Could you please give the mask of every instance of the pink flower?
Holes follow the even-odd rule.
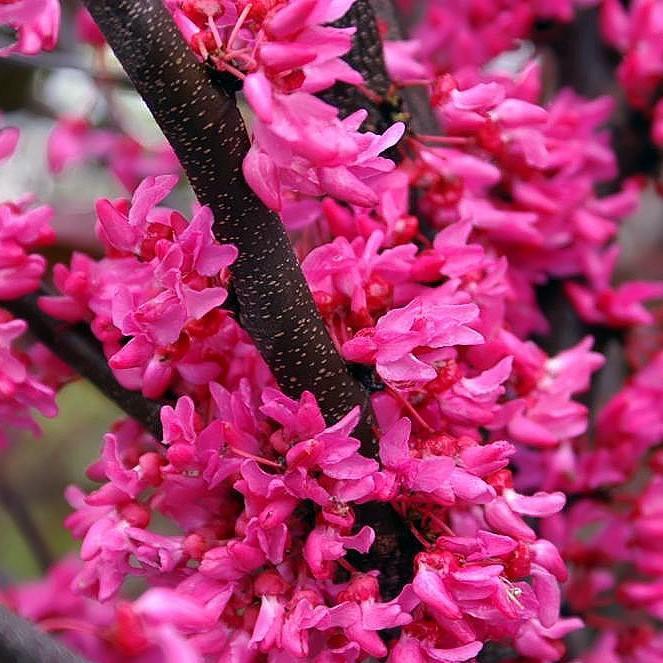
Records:
[[[474,641],[458,647],[448,648],[436,648],[407,635],[403,634],[387,660],[391,663],[397,663],[401,661],[409,663],[419,663],[427,660],[434,661],[440,661],[444,663],[453,663],[473,660],[483,647],[482,642]]]
[[[619,251],[615,246],[603,255],[587,255],[587,266],[589,287],[571,282],[565,284],[566,292],[583,319],[592,324],[606,324],[619,327],[637,324],[648,324],[652,318],[642,304],[646,300],[663,297],[663,283],[633,281],[627,282],[613,289],[609,284]]]
[[[19,130],[14,127],[3,127],[0,131],[0,162],[10,157],[15,151],[19,138]]]
[[[30,207],[31,198],[27,197],[16,203],[0,203],[0,299],[14,299],[37,289],[45,270],[46,262],[42,255],[28,253],[29,249],[47,245],[54,241],[55,236],[50,226],[53,211],[49,206]]]
[[[87,119],[79,117],[61,117],[51,132],[47,145],[47,155],[49,167],[53,173],[58,174],[69,168],[92,160],[99,161],[108,166],[113,173],[126,189],[132,191],[138,187],[144,177],[179,172],[179,164],[171,148],[167,145],[148,147],[142,144],[132,136],[112,130],[93,127]]]
[[[93,328],[106,347],[111,366],[126,386],[142,389],[145,396],[158,398],[180,374],[199,384],[205,384],[218,376],[219,366],[194,353],[189,353],[190,340],[218,336],[223,328],[234,324],[218,307],[226,300],[228,269],[238,254],[234,246],[217,244],[212,232],[213,217],[208,208],[200,208],[190,222],[172,209],[156,207],[176,185],[176,176],[147,177],[136,191],[131,202],[102,200],[97,202],[100,236],[115,255],[96,263],[81,256],[74,256],[71,270],[57,265],[54,280],[65,296],[42,298],[41,305],[48,313],[72,321],[93,316]],[[120,343],[121,336],[129,337],[128,342]]]
[[[439,457],[431,456],[420,459],[411,456],[408,444],[411,431],[411,424],[408,419],[402,418],[386,433],[380,438],[380,458],[385,468],[400,476],[405,487],[410,490],[431,493],[435,493],[449,478],[456,465],[451,457]]]
[[[16,341],[27,329],[27,324],[22,320],[15,319],[0,323],[0,414],[6,426],[30,430],[35,435],[40,433],[40,427],[33,418],[32,409],[39,411],[43,416],[54,417],[58,411],[55,399],[55,392],[53,388],[39,379],[38,368],[30,359],[30,354],[20,353],[14,346]],[[0,436],[0,449],[9,443],[6,436],[3,432]]]
[[[577,618],[569,618],[560,620],[550,627],[546,628],[537,620],[533,620],[522,627],[515,640],[517,650],[524,656],[529,656],[542,661],[548,660],[553,661],[559,660],[560,656],[559,649],[553,643],[568,634],[583,627],[583,621]]]
[[[395,288],[408,280],[416,248],[411,244],[400,245],[391,249],[381,250],[385,237],[383,232],[375,229],[366,240],[359,236],[350,242],[344,237],[337,238],[334,242],[320,246],[309,253],[301,267],[324,315],[329,316],[347,310],[349,321],[361,326],[389,308]]]
[[[565,439],[573,438],[585,432],[587,425],[587,409],[572,400],[573,395],[585,391],[589,388],[591,375],[605,362],[602,356],[589,350],[592,344],[592,339],[588,337],[573,348],[547,360],[542,356],[528,360],[537,363],[527,368],[532,372],[528,375],[521,374],[525,360],[524,353],[516,359],[516,366],[523,382],[534,381],[533,387],[521,401],[514,401],[509,408],[508,432],[518,442],[544,448],[556,446]],[[517,346],[515,339],[505,334],[504,339],[516,350]]]
[[[363,111],[359,111],[340,121],[337,110],[310,94],[301,92],[286,95],[274,91],[271,101],[263,96],[271,92],[252,82],[250,76],[247,80],[246,92],[249,101],[256,109],[258,120],[253,126],[254,141],[244,164],[244,174],[248,182],[267,205],[280,211],[281,200],[280,189],[287,186],[305,196],[320,197],[327,195],[363,207],[371,207],[379,201],[372,184],[379,182],[377,177],[394,169],[394,163],[378,155],[398,141],[404,130],[404,125],[396,123],[381,136],[367,132],[361,133],[357,131],[367,114]],[[300,162],[296,171],[291,168],[294,157]]]
[[[618,71],[619,79],[627,94],[629,100],[635,107],[644,108],[651,103],[656,92],[656,86],[663,78],[663,67],[661,63],[662,48],[660,38],[663,33],[663,24],[659,0],[639,0],[626,9],[618,2],[606,0],[601,5],[601,26],[605,38],[624,55]]]
[[[55,46],[59,30],[60,16],[60,5],[58,0],[10,0],[0,5],[0,24],[7,25],[16,31],[17,39],[15,43],[1,50],[0,55],[5,55],[16,51],[30,56],[42,50],[52,50]]]
[[[285,483],[291,493],[301,499],[312,499],[322,505],[326,504],[331,496],[342,501],[359,499],[371,493],[375,487],[373,476],[378,468],[377,462],[359,454],[360,441],[349,436],[359,422],[360,412],[358,406],[337,423],[316,434],[313,438],[301,441],[290,448],[285,457],[287,468]],[[308,474],[319,471],[327,480],[325,484],[330,488],[325,488],[315,479]]]
[[[177,183],[177,176],[148,177],[141,183],[134,193],[128,214],[123,213],[111,201],[103,199],[97,201],[96,207],[101,237],[112,247],[122,252],[132,252],[139,249],[138,242],[144,238],[148,224],[148,215],[156,205],[168,196]]]
[[[404,308],[394,310],[380,318],[375,328],[368,329],[343,345],[343,355],[347,360],[365,363],[375,363],[378,374],[386,381],[395,384],[414,384],[427,382],[434,379],[437,374],[433,366],[425,361],[426,354],[418,348],[430,350],[457,345],[473,345],[482,342],[482,336],[466,325],[476,320],[478,310],[474,304],[438,304],[432,299],[416,298]]]
[[[431,73],[430,68],[418,60],[417,56],[421,48],[421,43],[417,40],[406,40],[396,41],[388,40],[384,42],[384,50],[385,60],[390,78],[395,82],[402,84],[407,84],[413,81],[419,81],[431,79]]]
[[[80,8],[77,12],[75,16],[77,33],[82,41],[91,45],[97,48],[101,48],[106,44],[106,40],[90,14],[85,8]]]
[[[308,536],[304,548],[304,557],[314,578],[330,578],[330,569],[334,567],[328,562],[335,561],[345,556],[346,550],[352,549],[362,553],[368,553],[375,539],[375,534],[371,528],[363,527],[356,535],[348,536],[343,536],[331,528],[315,528]]]
[[[108,130],[94,130],[84,118],[60,118],[49,137],[47,148],[48,163],[51,171],[57,174],[61,172],[66,168],[85,161],[103,156],[111,149],[115,141],[115,134]]]
[[[405,625],[411,621],[411,617],[403,611],[398,598],[388,603],[380,603],[378,583],[374,576],[366,574],[357,574],[339,594],[337,598],[338,602],[321,621],[319,628],[341,627],[349,640],[356,642],[369,656],[382,657],[387,654],[386,647],[376,631]]]

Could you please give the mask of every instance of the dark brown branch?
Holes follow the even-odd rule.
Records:
[[[569,86],[582,96],[589,98],[610,94],[619,100],[619,107],[612,124],[613,140],[618,161],[619,175],[615,181],[598,188],[603,191],[616,191],[624,178],[637,172],[648,172],[655,163],[655,149],[653,165],[648,127],[634,123],[635,110],[629,109],[616,81],[616,69],[619,59],[609,48],[601,37],[599,14],[597,7],[578,11],[573,21],[565,25],[554,24],[539,27],[534,36],[539,46],[547,46],[554,55],[556,68],[555,88]],[[623,356],[623,339],[620,332],[604,327],[593,327],[583,324],[563,291],[561,283],[554,281],[539,291],[541,307],[548,317],[551,325],[552,333],[549,338],[541,340],[541,344],[551,356],[576,344],[586,335],[592,335],[595,340],[594,350],[606,356],[606,365],[593,376],[591,389],[584,399],[592,418],[611,394],[617,391],[623,379],[626,368]]]
[[[369,131],[381,133],[393,123],[394,116],[400,113],[400,100],[395,94],[391,94],[391,81],[386,71],[381,40],[375,15],[370,0],[355,0],[348,12],[333,25],[337,27],[357,27],[351,50],[344,58],[353,68],[363,76],[366,87],[372,94],[370,99],[357,87],[339,82],[319,95],[322,99],[338,108],[343,118],[361,108],[366,109],[368,116],[362,127]]]
[[[46,571],[53,562],[53,557],[49,546],[21,497],[10,484],[6,476],[0,475],[0,507],[4,509],[27,544],[34,558],[42,572]]]
[[[161,440],[160,403],[145,398],[139,393],[125,389],[117,382],[105,358],[100,344],[85,326],[72,326],[52,318],[42,312],[38,305],[39,296],[48,294],[42,291],[16,300],[0,302],[0,306],[28,322],[31,333],[57,356],[83,377],[87,379],[130,416],[144,425],[157,439]]]
[[[517,660],[517,654],[509,647],[501,645],[496,643],[488,642],[480,652],[477,658],[478,663],[499,663],[505,661],[510,661]]]
[[[558,86],[571,86],[581,95],[592,98],[606,94],[611,95],[617,102],[611,125],[613,143],[618,162],[619,173],[617,179],[609,186],[608,190],[616,190],[624,179],[635,174],[644,174],[656,177],[662,154],[651,141],[651,120],[642,112],[630,106],[616,77],[616,69],[622,57],[608,46],[600,34],[599,11],[596,7],[578,11],[574,20],[567,25],[551,24],[539,27],[533,36],[538,46],[547,46],[556,57]]]
[[[334,422],[356,405],[366,406],[367,396],[361,386],[352,379],[331,340],[318,313],[281,221],[263,205],[244,181],[241,169],[242,161],[249,148],[249,140],[240,114],[233,97],[214,83],[208,70],[197,62],[160,0],[84,0],[86,5],[179,158],[200,202],[210,206],[215,216],[214,230],[219,241],[235,243],[239,250],[239,258],[233,269],[233,282],[240,309],[240,321],[251,336],[285,393],[297,397],[306,389],[315,394],[327,419]]]
[[[85,660],[40,631],[34,626],[0,605],[0,660],[4,663],[85,663]]]
[[[392,85],[386,68],[378,21],[386,30],[386,38],[390,40],[402,40],[408,36],[392,0],[356,0],[346,15],[335,24],[340,27],[355,25],[357,29],[352,49],[345,58],[350,65],[363,76],[367,87],[372,94],[370,100],[360,89],[340,82],[320,95],[324,100],[339,108],[342,116],[346,116],[361,107],[367,110],[368,116],[363,128],[375,132],[383,132],[396,120],[405,121],[407,126],[406,136],[413,134],[439,135],[440,128],[429,98],[428,90],[423,86],[409,86],[397,91]],[[434,233],[424,218],[420,218],[420,231],[429,238],[433,239]],[[419,191],[413,189],[410,204],[412,214],[417,214]],[[396,147],[388,151],[387,155],[397,163],[403,159],[403,153]],[[379,104],[377,99],[384,99]]]
[[[365,572],[377,569],[380,573],[379,582],[382,597],[386,600],[391,600],[399,594],[405,584],[412,580],[414,556],[421,551],[421,546],[399,514],[387,503],[372,502],[356,506],[357,523],[371,527],[375,532],[375,541],[369,555],[361,555],[350,552],[347,557],[357,569]]]

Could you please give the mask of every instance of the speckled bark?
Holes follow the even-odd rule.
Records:
[[[69,325],[45,315],[39,308],[37,302],[38,297],[47,293],[41,292],[10,301],[0,302],[0,306],[8,310],[18,317],[27,320],[31,334],[45,345],[57,356],[83,377],[87,379],[130,416],[137,420],[158,439],[161,439],[160,408],[162,404],[145,398],[140,393],[123,388],[116,380],[104,356],[101,345],[86,327]]]
[[[364,571],[380,570],[379,580],[382,597],[386,600],[391,600],[399,594],[405,584],[412,580],[413,570],[413,561],[416,554],[421,551],[421,546],[400,516],[389,504],[374,502],[355,506],[357,520],[362,526],[366,525],[372,527],[375,532],[375,541],[368,556],[350,552],[347,557],[357,569]]]
[[[308,389],[315,394],[328,421],[335,421],[356,405],[365,405],[368,397],[362,387],[350,376],[342,359],[336,351],[320,317],[282,224],[277,216],[267,210],[244,181],[241,171],[242,160],[249,148],[249,140],[234,98],[213,82],[207,69],[196,61],[160,0],[84,0],[85,4],[97,22],[124,68],[178,156],[200,202],[211,207],[215,218],[215,234],[220,241],[233,243],[239,248],[239,258],[232,271],[242,324],[252,337],[285,393],[295,397]]]

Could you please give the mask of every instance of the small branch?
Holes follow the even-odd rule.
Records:
[[[365,108],[369,113],[364,128],[374,132],[383,132],[395,121],[405,119],[407,124],[406,136],[414,134],[440,135],[440,127],[432,107],[427,89],[422,86],[409,86],[402,89],[399,97],[392,85],[385,64],[382,42],[378,28],[378,21],[386,27],[388,40],[401,40],[407,37],[400,18],[391,0],[356,0],[345,16],[335,23],[338,27],[354,25],[357,29],[351,51],[344,59],[363,76],[368,88],[385,102],[378,105],[353,86],[339,83],[319,95],[322,99],[338,108],[343,116],[347,116],[358,108]],[[427,238],[432,240],[434,233],[424,218],[420,217],[420,229]],[[385,153],[398,164],[402,159],[403,153],[396,146]],[[411,212],[416,214],[420,192],[412,189],[410,204]]]
[[[339,27],[355,26],[356,30],[352,49],[345,59],[357,71],[362,74],[368,88],[385,101],[378,105],[354,86],[338,83],[320,95],[322,99],[339,109],[342,116],[347,116],[358,108],[365,108],[369,112],[364,127],[372,132],[383,132],[393,123],[395,116],[401,112],[402,100],[394,93],[385,65],[381,38],[378,29],[376,13],[388,24],[398,28],[395,13],[390,0],[356,0],[349,11],[335,25]],[[359,570],[368,571],[377,567],[380,571],[380,586],[382,595],[386,600],[397,596],[406,582],[412,577],[414,556],[421,550],[421,546],[401,517],[391,505],[379,503],[370,503],[357,506],[357,523],[371,527],[376,533],[375,543],[369,555],[348,554],[349,561]],[[411,112],[410,129],[435,133],[439,132],[426,91],[422,89],[418,91],[404,90],[404,98]],[[391,149],[389,156],[398,162],[401,155],[397,149]],[[433,124],[427,123],[427,116],[430,112]]]
[[[478,663],[498,663],[502,661],[510,661],[517,660],[517,654],[513,649],[496,643],[488,642],[480,652],[477,658]]]
[[[541,46],[547,46],[555,56],[556,61],[557,87],[570,86],[580,94],[592,98],[611,92],[615,85],[614,74],[615,61],[611,61],[608,50],[600,34],[598,9],[578,10],[574,20],[567,24],[552,23],[537,27],[533,35],[535,43]]]
[[[375,94],[384,99],[384,103],[378,104],[365,96],[356,86],[338,83],[320,95],[324,100],[340,109],[343,117],[362,107],[369,112],[365,126],[367,130],[381,132],[386,130],[405,110],[409,132],[431,135],[440,134],[439,126],[431,105],[427,90],[422,86],[408,86],[397,93],[393,87],[385,65],[383,47],[378,22],[386,26],[388,40],[402,40],[408,38],[391,0],[356,0],[348,12],[334,24],[338,27],[357,27],[351,51],[343,58],[363,76],[367,87]],[[395,150],[389,155],[398,161],[398,155]]]
[[[440,135],[440,127],[431,103],[427,88],[423,86],[408,86],[401,89],[400,94],[402,101],[403,107],[409,117],[408,128],[411,133],[429,135]],[[371,0],[372,7],[377,20],[387,27],[386,39],[393,41],[399,41],[408,39],[407,29],[392,0]]]
[[[124,388],[117,382],[105,358],[100,344],[85,326],[72,326],[50,317],[41,311],[38,305],[39,296],[49,294],[43,291],[16,300],[0,302],[0,306],[4,307],[16,316],[27,321],[31,333],[57,356],[97,387],[101,392],[115,403],[130,416],[138,421],[160,441],[162,434],[160,416],[161,403],[147,399],[140,394]]]
[[[540,46],[547,46],[556,59],[556,89],[568,86],[584,97],[595,98],[609,93],[620,100],[619,107],[612,124],[613,140],[617,157],[619,174],[616,180],[599,188],[605,191],[616,191],[624,178],[638,172],[650,172],[656,163],[656,152],[649,139],[649,129],[643,119],[638,123],[637,113],[628,107],[615,78],[615,72],[618,59],[601,38],[599,12],[596,7],[578,11],[573,21],[567,25],[553,24],[534,33],[535,42]],[[626,369],[623,353],[623,338],[621,332],[607,327],[595,327],[584,324],[564,293],[560,282],[552,281],[546,286],[539,289],[539,301],[551,324],[552,334],[546,339],[541,339],[541,344],[551,356],[574,345],[587,335],[592,335],[595,340],[594,350],[606,356],[606,364],[592,376],[591,390],[583,399],[592,417],[596,416],[600,408],[619,387],[623,381]]]
[[[323,100],[339,109],[342,118],[362,108],[368,112],[368,116],[363,126],[367,131],[382,133],[393,123],[393,117],[400,112],[401,101],[392,91],[391,81],[385,67],[382,44],[374,11],[370,0],[355,0],[346,14],[332,25],[336,27],[356,27],[351,50],[344,58],[364,79],[366,87],[384,102],[378,103],[368,97],[357,87],[339,82],[319,95]]]
[[[0,476],[0,506],[5,510],[28,545],[34,558],[43,573],[51,566],[53,559],[50,549],[40,530],[23,500],[9,483],[6,476]]]
[[[55,639],[51,638],[27,621],[19,617],[0,605],[0,660],[4,663],[85,663],[85,660],[58,643]]]
[[[553,24],[537,31],[534,35],[535,42],[540,46],[547,46],[556,57],[558,86],[570,86],[583,96],[593,98],[607,93],[615,98],[617,105],[611,124],[613,143],[618,162],[618,177],[605,189],[613,191],[629,176],[640,174],[656,177],[662,154],[651,141],[651,120],[640,111],[630,106],[616,78],[616,70],[622,55],[611,50],[600,34],[599,9],[595,7],[578,11],[574,20],[566,25]]]

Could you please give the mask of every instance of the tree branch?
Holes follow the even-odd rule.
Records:
[[[338,83],[319,96],[341,110],[341,116],[346,116],[360,108],[367,109],[368,115],[364,128],[374,132],[384,132],[400,116],[403,108],[408,112],[408,131],[436,134],[440,131],[433,113],[425,88],[405,88],[400,98],[394,89],[385,66],[383,48],[377,21],[381,20],[388,26],[390,39],[403,39],[403,34],[391,0],[355,0],[351,8],[335,25],[339,27],[354,26],[356,30],[352,49],[344,59],[363,77],[368,90],[383,101],[378,103],[374,97],[370,98],[354,86]],[[376,541],[370,556],[348,555],[351,561],[359,570],[368,570],[376,563],[381,572],[381,589],[383,597],[391,598],[397,595],[413,574],[413,561],[421,546],[399,514],[392,508],[382,504],[370,503],[357,507],[358,521],[373,528],[376,533]],[[397,149],[392,149],[389,156],[397,162],[402,158]]]
[[[4,663],[85,663],[85,659],[78,656],[25,620],[19,617],[4,607],[0,606],[0,660]]]
[[[391,82],[385,67],[382,44],[375,15],[370,0],[355,0],[346,14],[332,25],[339,28],[356,27],[351,50],[343,59],[364,77],[365,86],[372,94],[370,98],[360,89],[353,85],[338,82],[330,88],[319,94],[320,98],[339,109],[342,117],[349,115],[359,109],[364,108],[368,114],[363,126],[366,130],[379,133],[384,131],[394,122],[393,117],[401,112],[401,101],[396,94],[392,94]],[[396,150],[392,150],[391,158],[395,156]]]
[[[558,86],[570,85],[581,95],[592,98],[609,93],[618,103],[611,122],[612,140],[617,157],[619,170],[617,179],[607,189],[614,191],[628,177],[637,174],[644,174],[655,177],[660,163],[661,153],[651,141],[651,121],[643,112],[631,107],[616,79],[616,70],[621,57],[606,44],[600,33],[599,9],[595,7],[578,11],[573,21],[566,25],[554,24],[539,28],[533,37],[538,45],[548,46],[557,59]]]
[[[147,399],[139,393],[124,388],[117,382],[105,358],[100,344],[85,325],[72,326],[50,317],[40,310],[38,303],[39,296],[48,294],[44,290],[15,300],[0,302],[0,306],[28,322],[30,332],[56,355],[83,377],[87,379],[130,416],[138,421],[160,441],[162,434],[160,415],[161,403]]]
[[[362,387],[352,379],[331,340],[320,317],[280,219],[266,208],[244,181],[241,169],[242,161],[250,146],[244,124],[233,97],[214,83],[208,70],[197,61],[160,0],[84,0],[85,4],[179,158],[200,202],[210,206],[215,218],[214,231],[218,241],[236,244],[240,255],[232,269],[234,289],[238,299],[241,323],[251,336],[284,392],[296,398],[306,389],[315,394],[327,421],[337,420],[357,404],[366,407],[368,397]]]
[[[400,93],[403,107],[408,117],[408,131],[415,134],[436,135],[440,133],[440,127],[432,107],[427,87],[420,85],[401,88]],[[370,0],[376,20],[386,28],[386,39],[396,41],[408,39],[407,29],[392,0]],[[383,58],[382,67],[386,69]]]
[[[322,99],[339,108],[343,117],[349,115],[358,108],[365,108],[369,112],[364,127],[372,132],[383,132],[396,120],[406,121],[407,129],[406,134],[438,135],[441,131],[425,86],[408,86],[397,92],[391,82],[385,64],[383,46],[378,23],[386,29],[386,35],[389,40],[402,40],[407,38],[406,30],[392,0],[356,0],[350,10],[335,25],[342,28],[353,24],[357,30],[351,50],[344,59],[362,75],[372,95],[370,99],[358,88],[339,82],[329,90],[319,94]],[[420,231],[431,240],[435,233],[424,219],[420,218]],[[398,164],[402,159],[404,154],[395,146],[386,154]],[[411,212],[416,214],[420,191],[412,190],[410,204]],[[379,104],[373,95],[385,100]]]

